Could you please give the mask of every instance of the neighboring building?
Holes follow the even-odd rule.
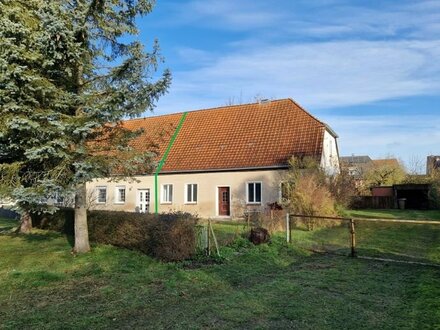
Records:
[[[288,169],[288,161],[293,156],[300,157],[309,156],[315,158],[327,173],[339,173],[339,165],[337,136],[331,128],[311,115],[291,99],[284,99],[241,105],[228,106],[126,121],[123,125],[132,130],[142,129],[145,131],[132,144],[140,150],[153,147],[157,148],[160,173],[135,176],[135,180],[116,182],[106,179],[95,180],[87,185],[92,197],[92,208],[130,211],[149,212],[185,211],[197,214],[202,217],[241,217],[245,210],[265,208],[268,204],[279,200],[281,183]]]
[[[372,160],[372,165],[376,167],[377,168],[381,167],[385,167],[397,168],[401,166],[399,162],[396,158],[389,158],[385,159],[378,159]]]
[[[362,156],[357,156],[351,155],[353,156],[346,156],[340,157],[341,168],[348,169],[348,174],[360,179],[362,179],[363,175],[371,169],[373,168],[390,167],[396,167],[394,168],[400,167],[399,161],[395,158],[379,159],[372,159],[368,156],[364,155]]]
[[[348,174],[355,177],[360,179],[367,170],[373,165],[373,161],[370,157],[365,155],[361,156],[357,156],[353,155],[352,156],[348,156],[340,157],[340,159],[341,167],[346,169],[348,170]]]
[[[380,186],[371,188],[372,195],[371,203],[368,207],[375,208],[396,208],[419,209],[430,209],[430,200],[429,196],[432,186],[429,184],[397,184],[390,186]]]
[[[427,169],[426,171],[427,175],[431,175],[433,171],[438,170],[440,170],[440,156],[434,156],[432,155],[427,157]]]

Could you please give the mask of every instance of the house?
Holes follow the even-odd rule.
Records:
[[[327,173],[339,173],[339,163],[336,133],[327,125],[311,115],[290,98],[249,104],[227,106],[124,121],[124,126],[132,130],[143,129],[143,133],[132,142],[135,147],[140,149],[156,145],[159,156],[155,173],[136,175],[133,181],[115,182],[108,179],[99,179],[88,184],[88,190],[93,196],[92,207],[96,209],[147,212],[186,211],[204,217],[240,217],[246,209],[264,209],[268,204],[279,200],[281,183],[288,169],[288,161],[293,156],[301,157],[308,156],[314,157]]]
[[[350,156],[344,156],[340,158],[341,167],[347,170],[349,175],[351,175],[357,178],[362,178],[364,174],[373,168],[380,168],[384,167],[397,168],[401,166],[396,158],[376,159],[371,159],[368,155],[357,156],[354,155]]]
[[[436,171],[440,169],[440,156],[439,156],[429,155],[431,156],[427,156],[427,165],[426,174],[429,175],[433,174]]]
[[[393,168],[397,168],[401,166],[396,158],[389,158],[385,159],[378,159],[372,160],[372,165],[376,168],[386,167]]]
[[[341,167],[347,169],[349,175],[350,175],[356,178],[362,178],[363,174],[365,174],[372,165],[373,161],[370,157],[366,155],[358,156],[353,155],[351,156],[346,156],[340,157]]]

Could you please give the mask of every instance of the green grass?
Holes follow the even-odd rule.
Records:
[[[367,210],[349,210],[345,212],[344,216],[348,217],[357,218],[371,218],[396,219],[419,220],[440,220],[440,210],[402,210],[394,209],[390,210],[386,209],[380,210],[372,209]]]
[[[0,218],[0,232],[10,231],[18,226],[18,221],[9,219]]]
[[[270,245],[252,246],[244,240],[235,241],[234,247],[223,247],[222,252],[225,257],[224,263],[207,265],[197,268],[187,267],[188,263],[163,264],[139,253],[102,245],[94,246],[91,254],[74,257],[70,252],[71,246],[66,236],[37,230],[31,235],[0,234],[0,328],[71,329],[145,328],[158,329],[240,328],[357,329],[440,329],[440,268],[371,261],[338,256],[314,254],[285,244],[281,237],[275,237]],[[228,231],[235,236],[238,226],[219,225],[226,240]],[[0,227],[12,227],[13,222],[1,220]]]
[[[386,258],[404,261],[431,263],[440,265],[440,225],[366,222],[360,220],[355,222],[356,238],[356,250],[359,256]],[[339,225],[327,228],[322,228],[312,231],[306,231],[304,226],[295,226],[296,222],[292,222],[292,242],[295,246],[316,251],[331,252],[348,256],[350,252],[350,236],[347,222],[343,222]],[[364,218],[417,219],[440,220],[440,211],[390,210],[347,210],[345,217]],[[215,228],[220,242],[229,242],[240,234],[239,230],[243,231],[244,225],[230,223],[217,223]]]

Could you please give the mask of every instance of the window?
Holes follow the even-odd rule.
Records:
[[[125,186],[118,186],[117,188],[116,186],[115,197],[115,203],[119,203],[121,204],[125,203],[126,199],[126,190]]]
[[[185,203],[197,203],[197,184],[187,184],[186,187]]]
[[[288,182],[281,182],[280,185],[280,201],[281,203],[286,202],[290,200],[291,186],[292,185]]]
[[[247,203],[258,204],[262,203],[261,202],[261,198],[262,186],[261,182],[251,182],[247,183]]]
[[[162,195],[161,193],[162,198],[161,202],[164,203],[172,203],[173,199],[173,185],[171,184],[165,184],[163,185],[162,186]]]
[[[96,188],[97,192],[97,203],[103,204],[106,203],[107,195],[107,187],[98,187]]]

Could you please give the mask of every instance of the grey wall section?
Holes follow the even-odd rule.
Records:
[[[219,218],[218,205],[218,187],[230,187],[231,218],[241,217],[246,210],[264,209],[268,204],[279,200],[280,194],[280,183],[288,170],[268,170],[198,173],[180,174],[161,174],[158,179],[159,199],[159,212],[182,211],[193,213],[205,218]],[[89,198],[89,208],[94,209],[101,209],[127,211],[136,211],[136,207],[139,206],[138,193],[139,189],[150,189],[150,212],[154,211],[154,176],[150,176],[138,176],[129,181],[114,182],[114,180],[105,179],[97,180],[87,185]],[[247,186],[248,182],[262,182],[262,194],[261,203],[255,204],[247,203]],[[193,204],[185,202],[186,184],[197,184],[198,194],[197,203]],[[173,199],[172,203],[161,202],[163,184],[173,184]],[[96,187],[107,187],[107,198],[105,203],[97,203]],[[125,187],[126,199],[124,203],[119,203],[115,200],[117,187]]]

